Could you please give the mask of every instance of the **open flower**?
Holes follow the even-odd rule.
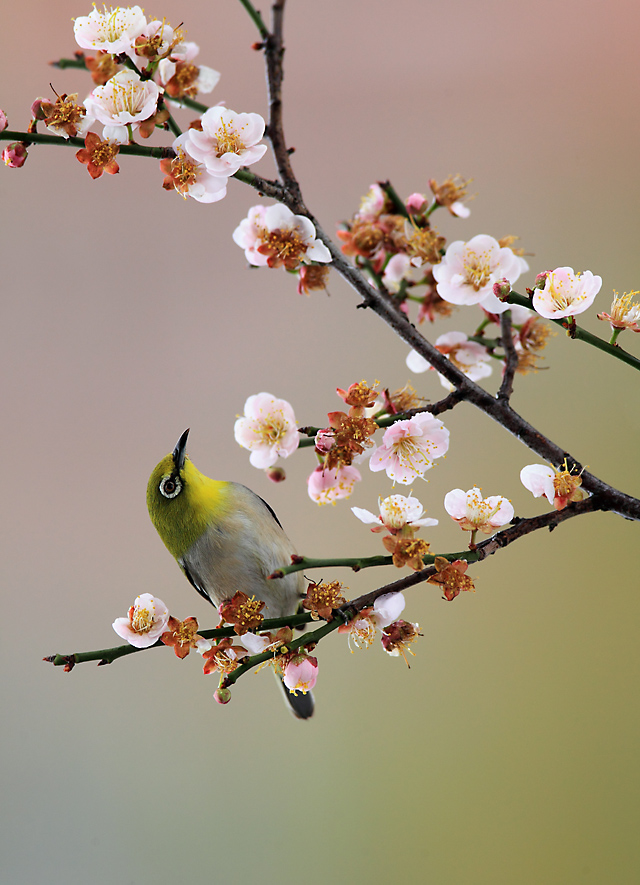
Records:
[[[311,474],[308,479],[308,495],[320,505],[329,503],[335,504],[337,500],[350,497],[356,482],[361,480],[360,472],[354,466],[347,466],[331,469],[318,466]]]
[[[447,512],[460,526],[465,531],[475,532],[479,530],[486,534],[509,523],[513,519],[514,511],[510,502],[502,496],[493,496],[483,499],[480,488],[475,487],[466,492],[460,489],[454,489],[445,496],[444,505]]]
[[[533,464],[525,466],[520,473],[521,483],[536,497],[545,496],[549,502],[557,510],[562,510],[570,503],[585,499],[588,493],[581,487],[582,480],[580,475],[569,471],[565,462],[565,470],[559,471],[548,465]]]
[[[443,354],[473,382],[489,376],[492,372],[489,353],[486,347],[476,342],[469,341],[467,335],[462,332],[453,331],[442,335],[435,341],[435,347]],[[412,372],[421,373],[434,368],[415,350],[411,350],[406,359],[406,365]],[[442,386],[449,390],[454,389],[451,384],[443,375],[437,373]]]
[[[629,329],[635,332],[640,332],[640,303],[632,301],[634,297],[640,294],[638,291],[631,291],[620,296],[614,290],[614,297],[611,306],[610,313],[600,313],[597,315],[598,319],[609,322],[613,331],[621,331],[625,329]]]
[[[278,267],[283,266],[288,270],[296,270],[301,262],[306,263],[313,261],[327,263],[332,260],[329,250],[315,235],[315,228],[311,221],[304,216],[294,214],[286,207],[280,204],[267,207],[254,205],[249,211],[248,217],[241,222],[233,233],[234,242],[245,250],[245,254],[249,263],[258,266]]]
[[[559,267],[553,271],[547,272],[543,289],[536,288],[532,300],[532,307],[543,317],[553,319],[574,316],[583,312],[591,306],[602,285],[602,278],[587,271],[576,273],[569,267]]]
[[[409,663],[406,656],[408,651],[413,657],[414,653],[409,647],[409,644],[423,634],[419,634],[419,624],[409,622],[401,619],[394,622],[384,629],[381,638],[382,646],[387,653],[392,656],[401,656],[409,668]]]
[[[95,50],[101,50],[116,55],[130,50],[138,36],[142,34],[147,24],[143,11],[140,6],[128,7],[119,7],[108,9],[105,5],[103,13],[94,8],[89,15],[76,18],[74,22],[74,35],[79,46],[84,49]]]
[[[115,174],[119,172],[119,166],[115,158],[119,150],[119,146],[107,140],[103,142],[95,132],[88,132],[85,138],[85,148],[78,150],[75,157],[85,165],[92,179],[98,178],[105,172],[109,174]]]
[[[437,291],[441,298],[451,303],[461,305],[479,304],[488,311],[494,313],[501,313],[508,309],[509,305],[500,301],[493,292],[494,284],[505,277],[511,284],[517,280],[523,269],[523,263],[509,247],[502,248],[495,238],[485,235],[477,235],[468,242],[456,241],[450,244],[441,262],[433,267],[432,273],[437,283]]]
[[[341,625],[338,629],[338,633],[349,633],[349,645],[353,644],[360,649],[369,647],[374,641],[377,629],[383,630],[398,619],[406,604],[402,592],[384,594],[378,597],[372,607],[363,609],[347,624]]]
[[[398,421],[386,430],[381,445],[371,454],[370,467],[373,472],[385,470],[389,478],[403,484],[410,484],[418,477],[422,478],[425,472],[433,466],[433,459],[443,456],[449,448],[449,432],[442,422],[435,418],[429,412],[423,412],[408,420]]]
[[[393,495],[383,499],[379,497],[379,514],[376,515],[366,509],[355,507],[351,508],[354,515],[364,523],[373,525],[372,532],[380,532],[386,530],[395,535],[407,527],[412,529],[437,525],[438,519],[423,517],[424,507],[417,498],[400,495]]]
[[[40,100],[39,107],[39,115],[37,119],[44,119],[45,124],[50,131],[65,138],[81,136],[85,135],[95,121],[93,117],[86,114],[86,107],[76,104],[77,93],[70,95],[64,94],[57,96],[55,103]]]
[[[189,143],[187,134],[183,133],[173,143],[172,147],[176,154],[175,158],[166,158],[160,161],[160,169],[166,175],[162,186],[167,190],[177,190],[184,198],[188,196],[202,203],[211,203],[223,199],[226,195],[227,184],[228,178],[215,176],[208,172],[204,166],[197,161],[188,153]]]
[[[231,176],[242,166],[248,166],[258,161],[267,152],[267,145],[258,143],[264,135],[265,121],[258,113],[238,113],[225,107],[217,106],[209,109],[201,117],[202,130],[189,129],[188,134],[191,142],[190,153],[198,160],[203,163],[212,174]]]
[[[198,628],[197,618],[189,617],[182,622],[170,615],[167,623],[168,631],[162,633],[160,639],[165,645],[173,647],[175,653],[180,659],[184,659],[189,653],[192,648],[196,649],[202,653],[211,647],[211,643],[207,640],[197,634]]]
[[[137,130],[142,122],[155,114],[160,93],[158,85],[151,80],[141,80],[138,74],[128,70],[121,70],[103,86],[97,86],[84,101],[87,113],[104,125],[103,137],[124,145],[129,139],[129,126],[133,132]]]
[[[272,466],[279,457],[286,458],[298,448],[300,438],[292,406],[285,400],[276,398],[272,394],[264,392],[250,397],[245,401],[244,416],[236,420],[234,428],[235,439],[241,446],[251,451],[250,462],[255,468],[264,469]]]
[[[436,556],[434,562],[437,573],[427,579],[428,583],[442,586],[443,599],[451,601],[458,596],[460,592],[469,591],[475,591],[473,580],[466,573],[469,564],[463,560],[457,560],[450,562],[444,557]]]
[[[167,608],[161,600],[146,592],[137,597],[134,603],[130,608],[127,617],[117,618],[113,623],[113,628],[118,635],[137,648],[145,648],[155,644],[165,630],[169,620],[169,613]]]

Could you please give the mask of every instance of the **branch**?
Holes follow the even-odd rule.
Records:
[[[16,131],[6,129],[0,133],[0,140],[17,141],[23,142],[28,146],[32,144],[50,144],[54,145],[81,148],[85,147],[85,138],[73,137],[66,138],[54,135]],[[157,159],[174,158],[175,152],[169,147],[149,147],[138,144],[121,144],[119,148],[119,154],[126,155],[151,157]]]
[[[513,340],[511,321],[511,311],[507,310],[500,315],[501,335],[501,344],[505,352],[506,358],[503,379],[497,395],[497,399],[507,404],[513,392],[513,382],[515,373],[518,363],[518,357]]]

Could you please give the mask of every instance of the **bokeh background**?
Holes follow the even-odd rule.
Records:
[[[377,647],[353,655],[335,634],[321,645],[316,718],[303,724],[287,716],[268,671],[243,679],[224,709],[212,701],[215,679],[203,680],[198,661],[155,650],[100,669],[85,663],[68,676],[41,662],[43,655],[119,644],[110,626],[140,592],[154,592],[178,615],[212,626],[214,613],[189,587],[154,532],[144,506],[147,475],[189,425],[191,457],[206,474],[247,483],[271,502],[301,553],[320,556],[376,553],[381,542],[351,516],[350,503],[374,510],[378,495],[392,493],[385,476],[366,474],[349,504],[319,508],[306,497],[312,454],[306,449],[286,463],[288,482],[274,487],[233,441],[233,422],[248,396],[264,389],[293,402],[299,422],[321,424],[326,411],[341,407],[334,388],[365,378],[396,388],[409,381],[405,347],[332,275],[329,296],[300,297],[284,271],[250,271],[230,235],[257,195],[234,181],[224,202],[206,206],[163,191],[157,162],[123,157],[120,175],[92,181],[69,149],[34,147],[23,170],[1,170],[3,506],[1,512],[3,802],[1,876],[6,883],[155,885],[187,877],[229,882],[383,882],[408,877],[441,885],[637,882],[640,874],[638,831],[638,527],[611,515],[592,515],[526,539],[474,570],[478,591],[448,604],[427,586],[408,593],[407,615],[424,631],[410,670]],[[403,197],[455,171],[474,179],[470,219],[436,218],[448,238],[516,234],[531,256],[530,286],[537,271],[566,264],[604,277],[596,308],[608,309],[612,290],[638,289],[638,4],[631,1],[538,0],[537,4],[355,0],[289,1],[286,26],[285,123],[306,199],[327,230],[354,212],[371,182],[389,177]],[[632,370],[559,335],[546,350],[548,370],[518,379],[514,406],[604,479],[639,495],[637,378]],[[483,416],[464,406],[445,418],[453,436],[449,456],[414,490],[441,524],[427,535],[436,549],[459,549],[463,537],[441,508],[446,490],[480,484],[487,494],[506,494],[523,517],[545,509],[519,485],[519,469],[537,459]],[[48,61],[74,52],[71,17],[89,13],[89,4],[27,0],[3,9],[0,102],[15,129],[26,128],[31,101],[49,90],[88,93],[89,75],[47,67]],[[212,96],[237,110],[266,111],[261,54],[250,50],[257,34],[239,2],[168,2],[147,12],[184,25],[222,79]],[[398,576],[389,570],[335,573],[355,595]],[[428,333],[472,328],[476,318],[460,313]],[[433,400],[443,391],[432,375],[412,379]],[[584,325],[604,336],[593,309]],[[627,332],[621,343],[637,352],[640,343]],[[273,174],[266,158],[255,171]]]

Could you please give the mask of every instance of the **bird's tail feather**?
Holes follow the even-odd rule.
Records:
[[[315,706],[313,694],[309,691],[304,694],[300,691],[292,692],[286,687],[280,677],[276,675],[279,683],[282,689],[288,708],[297,719],[308,719],[313,715]]]

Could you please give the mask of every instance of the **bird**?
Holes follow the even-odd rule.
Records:
[[[216,607],[232,597],[239,590],[264,602],[263,615],[267,618],[279,618],[297,613],[303,595],[304,578],[301,570],[270,581],[268,575],[289,564],[296,551],[273,510],[261,497],[239,482],[214,480],[202,474],[186,454],[188,428],[181,435],[174,449],[159,462],[151,473],[147,488],[147,505],[151,520],[165,546],[174,557],[185,576],[198,593]],[[309,719],[313,713],[314,701],[311,692],[290,692],[278,678],[292,712],[298,719]]]

